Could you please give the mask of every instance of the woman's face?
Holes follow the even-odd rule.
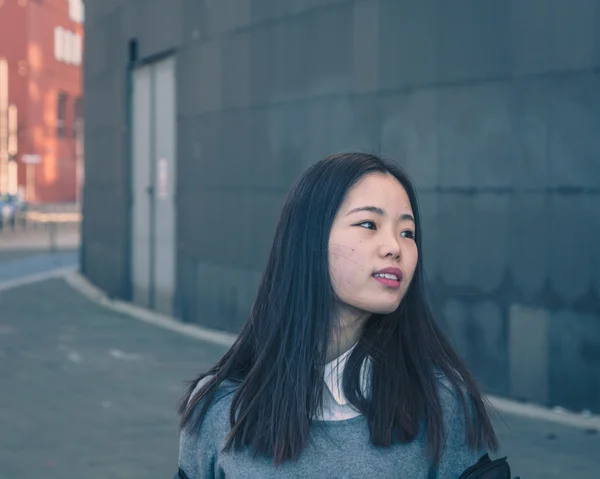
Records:
[[[412,280],[418,259],[418,254],[415,238],[415,221],[409,198],[403,186],[390,174],[372,173],[365,176],[350,189],[334,220],[329,237],[329,266],[332,283],[340,307],[358,318],[368,313],[387,314],[397,309]]]

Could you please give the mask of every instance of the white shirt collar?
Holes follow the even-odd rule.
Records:
[[[350,356],[356,345],[355,344],[347,351],[335,359],[325,365],[324,370],[324,381],[337,404],[341,406],[348,405],[348,401],[343,391],[343,375],[345,367]],[[364,395],[368,393],[370,366],[370,360],[368,359],[362,363],[360,374],[361,389]]]

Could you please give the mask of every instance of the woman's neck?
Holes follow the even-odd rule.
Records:
[[[330,342],[327,352],[326,363],[328,363],[347,352],[349,350],[357,343],[360,336],[359,334],[353,335],[352,336],[344,335],[338,335],[338,337]]]
[[[334,324],[336,325],[330,339],[327,352],[326,363],[330,362],[343,354],[352,348],[358,341],[362,332],[363,326],[370,314],[350,315],[338,316]]]

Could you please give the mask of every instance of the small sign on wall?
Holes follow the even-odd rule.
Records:
[[[21,161],[26,164],[40,164],[41,162],[41,156],[36,154],[23,154],[21,158]]]
[[[158,164],[158,183],[159,199],[166,199],[168,195],[168,163],[166,158],[160,158]]]

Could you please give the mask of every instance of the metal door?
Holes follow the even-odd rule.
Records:
[[[131,258],[133,302],[172,315],[175,280],[175,190],[175,60],[171,57],[139,68],[133,72],[132,139],[132,184],[133,198],[132,209]]]

